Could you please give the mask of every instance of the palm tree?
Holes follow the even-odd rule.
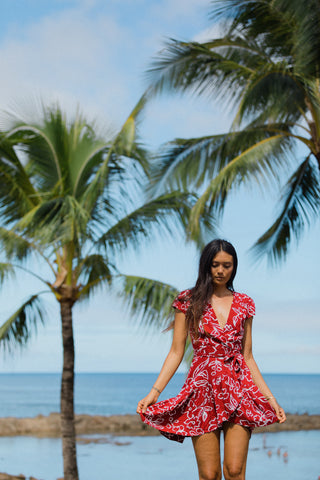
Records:
[[[218,25],[223,26],[225,36],[201,43],[171,40],[158,56],[149,72],[154,92],[160,92],[165,89],[185,91],[216,98],[231,103],[235,112],[231,130],[227,133],[188,139],[175,139],[163,148],[155,174],[156,188],[166,191],[175,186],[202,188],[202,194],[192,211],[189,235],[196,238],[198,233],[198,222],[204,212],[209,210],[218,217],[222,213],[228,193],[242,184],[256,183],[263,186],[276,181],[285,181],[279,200],[280,212],[274,222],[254,245],[253,250],[257,257],[266,254],[271,262],[284,259],[293,238],[298,239],[303,231],[320,213],[320,4],[318,0],[303,2],[299,0],[217,0],[213,3],[211,16]],[[299,154],[304,157],[299,159],[295,153],[300,145]]]
[[[39,321],[45,322],[42,300],[43,293],[50,293],[59,302],[61,319],[63,350],[63,366],[61,386],[61,427],[65,480],[78,480],[78,474],[76,454],[74,415],[74,347],[72,311],[75,304],[89,299],[102,284],[111,288],[122,287],[133,298],[142,282],[148,283],[147,279],[130,277],[120,273],[116,267],[117,254],[129,247],[137,247],[143,239],[150,239],[155,226],[166,232],[175,231],[177,226],[185,225],[190,203],[190,196],[176,192],[154,198],[144,204],[142,188],[148,173],[148,157],[137,136],[137,123],[147,98],[143,97],[131,113],[118,133],[109,138],[98,134],[95,125],[88,123],[79,112],[72,120],[68,120],[59,107],[43,107],[41,118],[37,121],[31,122],[14,119],[0,138],[0,213],[1,217],[0,240],[3,261],[0,265],[0,278],[3,282],[15,272],[23,270],[34,276],[44,285],[45,289],[30,296],[0,327],[0,341],[3,346],[11,348],[15,345],[25,345]],[[165,285],[153,286],[153,293],[161,289],[173,298],[177,290]],[[163,304],[156,308],[164,313]],[[41,265],[39,272],[36,265]]]

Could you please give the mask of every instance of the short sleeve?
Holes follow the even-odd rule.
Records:
[[[255,314],[255,304],[251,297],[247,297],[247,318],[253,317]]]
[[[185,290],[181,292],[180,292],[178,296],[177,296],[172,304],[172,307],[184,313],[186,313],[189,307],[190,303],[190,290]]]

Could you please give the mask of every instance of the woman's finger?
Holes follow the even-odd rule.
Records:
[[[284,410],[280,407],[278,410],[277,414],[279,421],[279,423],[283,423],[286,419],[286,416]]]
[[[138,403],[136,412],[139,413],[140,413],[144,405],[145,404],[141,401],[139,402]]]

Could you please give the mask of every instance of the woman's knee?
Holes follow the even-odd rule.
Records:
[[[223,471],[225,479],[226,480],[245,480],[245,476],[243,466],[236,463],[226,464],[225,462],[223,466]]]
[[[199,480],[221,480],[222,478],[222,474],[221,470],[209,470],[205,471],[199,472]]]

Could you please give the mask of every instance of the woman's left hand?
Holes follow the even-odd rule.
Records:
[[[286,421],[286,417],[285,413],[283,409],[277,402],[275,398],[271,398],[268,403],[272,406],[276,413],[278,420],[279,423],[283,423]]]

